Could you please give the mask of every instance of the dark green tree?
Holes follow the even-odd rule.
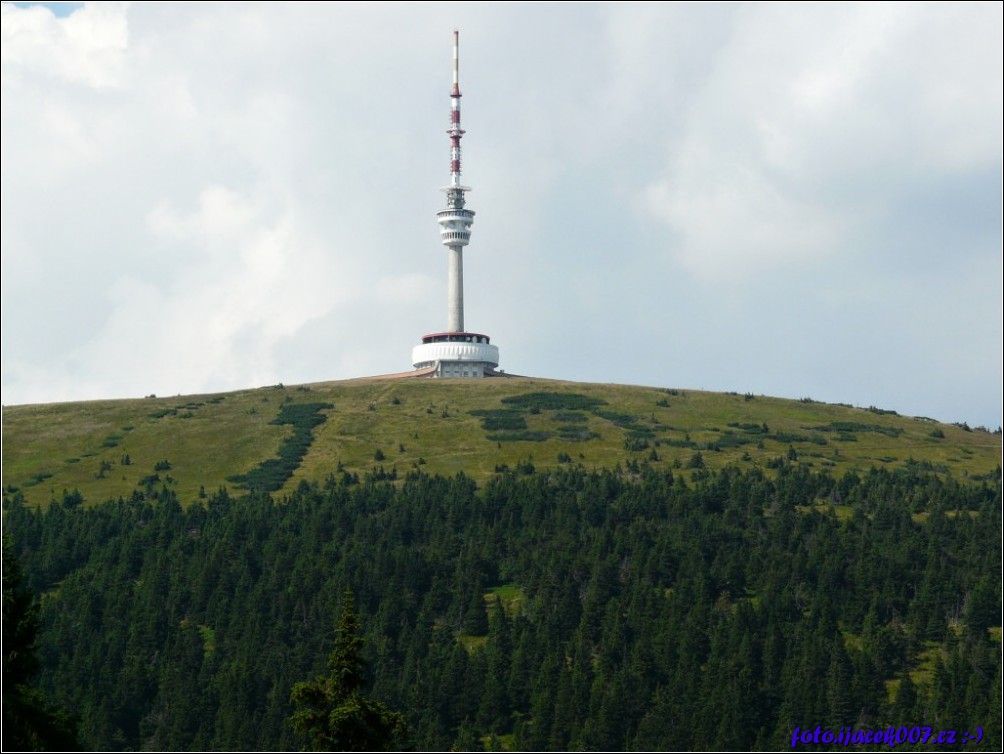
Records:
[[[37,637],[40,624],[38,604],[34,600],[32,593],[24,586],[22,572],[9,535],[3,534],[2,613],[3,641],[3,663],[2,668],[3,690],[3,724],[2,743],[4,751],[19,750],[45,751],[50,750],[77,750],[75,721],[48,701],[43,693],[29,684],[39,668],[35,653]]]
[[[485,635],[489,629],[489,625],[484,598],[481,589],[475,588],[471,593],[465,613],[462,627],[465,634],[480,636]]]
[[[289,719],[294,730],[310,738],[312,750],[365,751],[384,750],[405,733],[404,717],[383,703],[365,696],[362,692],[365,681],[365,662],[362,656],[363,638],[359,635],[360,625],[354,607],[354,594],[347,588],[343,594],[341,617],[337,625],[335,648],[328,657],[329,674],[311,681],[294,684],[290,700],[297,709]]]

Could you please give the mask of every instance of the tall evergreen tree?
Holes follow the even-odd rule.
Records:
[[[369,751],[385,750],[405,732],[404,717],[383,703],[365,696],[362,692],[365,680],[365,662],[362,656],[363,638],[359,635],[360,625],[354,609],[354,594],[347,588],[343,594],[342,611],[336,630],[335,647],[329,657],[329,675],[294,685],[290,700],[297,709],[290,718],[291,725],[299,733],[309,736],[313,750]]]
[[[39,627],[39,609],[31,592],[24,586],[22,572],[9,535],[4,532],[3,539],[2,611],[3,651],[2,675],[3,683],[2,706],[3,710],[2,741],[4,751],[19,750],[77,750],[76,723],[67,715],[49,702],[41,691],[28,685],[38,671],[38,662],[35,653]]]

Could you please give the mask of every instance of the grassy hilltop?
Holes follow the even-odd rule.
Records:
[[[892,468],[916,467],[966,478],[988,474],[1000,465],[1001,435],[875,409],[748,395],[650,387],[577,383],[528,378],[481,380],[355,380],[296,386],[277,386],[212,395],[116,400],[5,407],[3,413],[3,485],[20,489],[30,503],[42,505],[76,488],[88,503],[128,495],[138,486],[171,484],[185,504],[224,485],[233,490],[251,484],[287,493],[303,480],[322,482],[330,473],[403,477],[410,469],[452,475],[460,471],[482,482],[500,466],[530,462],[538,468],[577,463],[589,469],[646,462],[657,466],[686,469],[760,466],[771,470],[783,462],[841,474],[877,466]]]

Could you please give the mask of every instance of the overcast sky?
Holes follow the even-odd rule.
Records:
[[[491,335],[507,372],[545,377],[761,394],[849,403],[997,428],[1002,420],[1002,4],[416,4],[70,4],[57,8],[2,4],[2,399],[4,404],[224,391],[283,382],[293,384],[407,370],[420,335],[446,327],[446,255],[435,218],[449,174],[448,125],[452,30],[460,28],[465,180],[477,218],[465,257],[466,328]]]

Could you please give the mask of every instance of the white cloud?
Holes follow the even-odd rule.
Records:
[[[2,3],[2,43],[0,47],[0,58],[4,65],[4,86],[13,83],[10,79],[30,72],[92,87],[113,87],[122,83],[125,73],[124,55],[128,47],[129,39],[126,17],[126,3],[89,3],[66,17],[57,17],[41,4],[19,9],[8,3]]]
[[[75,351],[75,358],[84,364],[125,366],[150,392],[200,391],[274,381],[277,366],[273,356],[277,343],[296,334],[307,322],[325,315],[337,303],[338,289],[322,247],[296,229],[292,211],[220,186],[210,186],[200,193],[198,210],[184,215],[167,206],[158,206],[148,217],[156,237],[191,246],[196,252],[185,265],[171,265],[170,254],[159,260],[165,274],[155,277],[119,276],[107,291],[113,312],[100,331]]]
[[[712,183],[712,165],[702,163],[704,170],[684,168],[679,175],[695,177],[700,172],[700,187],[695,189],[685,180],[681,182],[689,188],[672,188],[662,181],[648,187],[645,198],[648,209],[675,231],[670,243],[676,260],[690,273],[704,280],[738,282],[755,271],[768,272],[778,265],[797,266],[812,264],[836,252],[839,235],[838,220],[822,207],[791,194],[762,171],[737,169],[731,166]]]
[[[817,263],[835,253],[845,253],[858,225],[902,222],[891,214],[902,191],[911,192],[910,184],[943,169],[965,169],[1000,161],[1000,67],[981,68],[1001,55],[994,19],[941,6],[863,5],[850,7],[822,6],[748,8],[691,107],[683,136],[672,152],[662,176],[652,180],[645,189],[645,208],[672,232],[665,245],[674,260],[705,280],[732,280],[782,265]],[[955,54],[963,35],[967,52]],[[944,35],[946,22],[958,36]]]

